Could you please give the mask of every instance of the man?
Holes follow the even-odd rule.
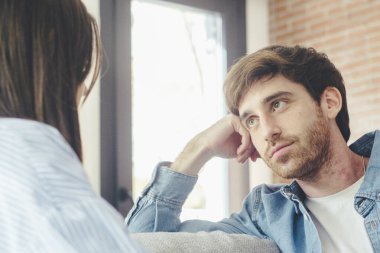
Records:
[[[283,252],[380,252],[380,176],[377,171],[380,167],[380,131],[369,133],[348,147],[347,142],[350,136],[349,121],[344,83],[340,73],[324,54],[318,53],[313,48],[272,46],[242,58],[232,67],[227,76],[224,87],[227,104],[231,113],[192,139],[173,163],[164,162],[158,165],[151,184],[146,188],[127,218],[130,231],[208,231],[219,230],[231,233],[243,233],[273,239]],[[196,182],[198,172],[205,163],[214,156],[237,159],[240,163],[250,159],[254,161],[260,157],[278,176],[295,180],[289,185],[262,185],[254,188],[246,198],[241,211],[219,222],[192,220],[181,223],[179,217],[183,203]]]

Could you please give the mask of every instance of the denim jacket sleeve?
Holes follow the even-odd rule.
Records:
[[[189,220],[182,223],[179,219],[182,207],[188,195],[192,190],[198,178],[196,177],[185,175],[174,171],[168,168],[169,163],[160,163],[155,170],[151,183],[147,186],[126,218],[126,222],[130,232],[156,232],[160,231],[179,232],[222,231],[229,233],[239,233],[255,235],[262,238],[268,238],[258,227],[254,221],[257,210],[259,203],[251,203],[255,199],[250,195],[255,194],[254,191],[247,197],[240,213],[231,215],[230,217],[217,222],[213,222],[202,220]]]

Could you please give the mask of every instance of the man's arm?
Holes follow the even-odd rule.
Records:
[[[229,158],[227,159],[234,158],[239,162],[243,163],[249,158],[256,160],[259,156],[252,144],[249,133],[241,124],[239,119],[236,115],[229,114],[204,131],[200,133],[191,140],[170,167],[176,171],[188,175],[197,175],[205,163],[214,157]]]
[[[197,180],[197,176],[200,170],[207,161],[216,156],[224,158],[234,158],[239,162],[244,162],[249,158],[255,160],[258,156],[253,146],[248,132],[244,129],[240,123],[239,118],[233,115],[227,115],[212,126],[204,131],[200,133],[191,140],[173,163],[164,163],[159,165],[155,170],[152,181],[146,188],[132,210],[130,212],[126,220],[128,227],[131,232],[173,231],[185,231],[190,232],[219,230],[231,233],[241,233],[261,235],[251,221],[249,208],[243,208],[240,214],[233,215],[229,218],[217,223],[205,221],[195,220],[188,221],[181,223],[179,218],[182,208],[182,206]],[[246,198],[250,201],[253,199]]]
[[[161,231],[178,232],[221,231],[229,233],[239,233],[255,235],[261,238],[268,238],[258,227],[254,217],[257,217],[258,208],[261,204],[261,187],[255,188],[245,199],[242,209],[239,213],[230,215],[232,216],[219,222],[213,222],[202,220],[189,220],[182,223],[179,218],[183,204],[195,183],[198,177],[189,176],[176,172],[168,168],[166,164],[162,164],[157,167],[153,176],[153,181],[148,185],[135,205],[126,218],[129,232],[157,232]]]

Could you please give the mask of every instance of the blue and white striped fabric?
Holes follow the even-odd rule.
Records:
[[[78,252],[82,253],[109,252],[146,252],[135,243],[129,239],[122,216],[105,201],[94,192],[86,177],[81,164],[73,150],[55,128],[35,121],[19,119],[0,118],[0,253],[13,252],[22,253],[45,252],[64,253]]]

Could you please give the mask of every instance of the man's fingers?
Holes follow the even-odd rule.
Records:
[[[254,151],[251,153],[250,158],[254,163],[258,158],[262,158],[261,157],[257,150],[255,148]]]
[[[239,163],[243,163],[249,158],[250,158],[255,151],[255,149],[252,144],[251,144],[248,149],[247,149],[236,157],[236,159]]]
[[[249,132],[241,125],[240,121],[236,121],[238,122],[235,122],[235,130],[241,137],[241,143],[237,150],[237,154],[238,156],[241,155],[252,147],[252,144]]]

